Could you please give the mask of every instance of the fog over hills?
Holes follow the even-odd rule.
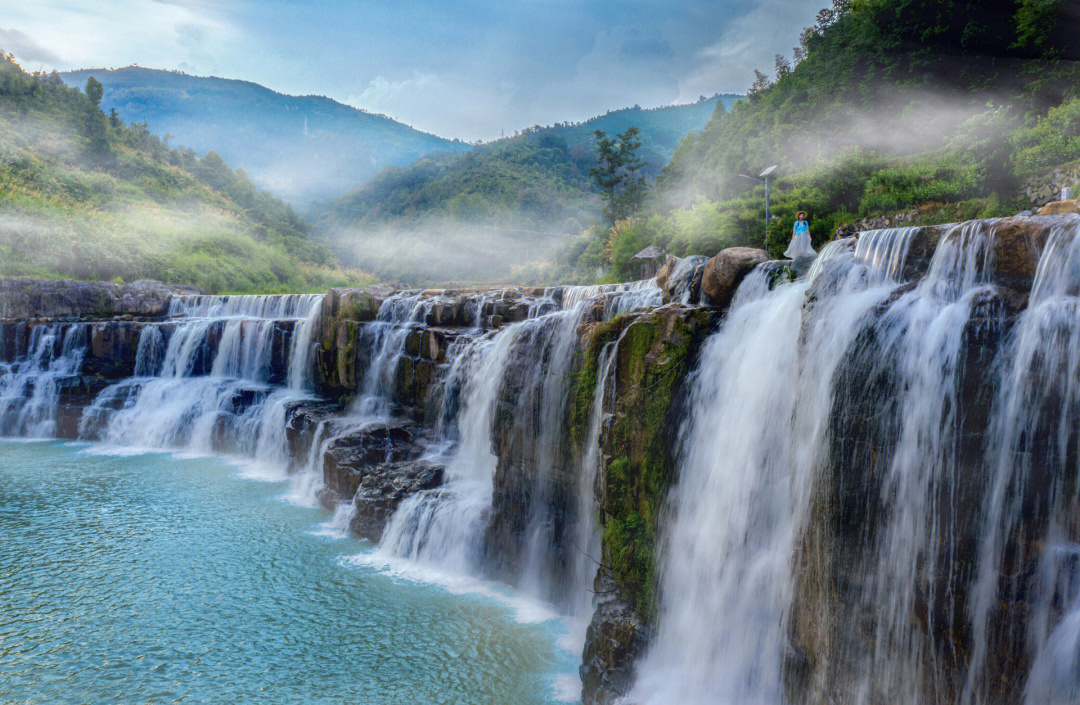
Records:
[[[171,146],[185,145],[201,156],[210,150],[218,152],[228,163],[244,168],[258,185],[284,198],[305,201],[329,198],[354,188],[384,167],[406,165],[434,152],[468,150],[470,145],[425,133],[384,116],[369,113],[321,96],[287,96],[251,82],[187,74],[132,66],[115,70],[87,69],[61,74],[65,83],[82,88],[90,75],[104,83],[103,110],[115,109],[126,123],[146,123],[152,133],[172,135]]]

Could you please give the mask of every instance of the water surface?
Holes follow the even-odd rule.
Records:
[[[558,622],[521,623],[509,604],[480,594],[456,594],[435,586],[396,579],[350,559],[371,549],[365,542],[318,535],[328,513],[288,504],[284,484],[242,479],[237,468],[217,458],[178,458],[169,454],[103,455],[88,447],[56,442],[0,442],[0,702],[213,702],[543,704],[553,702],[558,682],[572,690],[576,656],[557,646],[563,626]]]

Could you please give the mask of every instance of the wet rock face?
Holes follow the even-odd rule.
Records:
[[[286,410],[286,421],[285,432],[291,467],[302,467],[308,460],[319,424],[341,412],[340,405],[329,402],[300,400],[291,404]]]
[[[66,280],[46,280],[27,278],[0,279],[0,319],[59,318],[102,318],[125,315],[140,317],[161,317],[167,313],[170,299],[173,295],[199,293],[194,288],[172,286],[149,280],[120,285],[106,282],[85,282]]]
[[[757,248],[741,247],[724,249],[704,265],[701,287],[702,296],[718,308],[726,308],[743,278],[758,265],[771,259],[765,251]]]
[[[674,453],[688,374],[694,368],[696,356],[718,313],[717,309],[671,306],[595,325],[584,333],[587,339],[584,367],[579,371],[574,403],[574,428],[586,429],[597,378],[596,358],[603,345],[621,338],[611,372],[614,377],[614,401],[600,434],[602,461],[596,487],[602,533],[602,568],[596,580],[597,608],[587,634],[581,673],[584,703],[614,703],[631,686],[633,667],[647,643],[649,621],[653,618],[656,574],[655,549],[660,530],[661,510],[676,469]]]
[[[140,335],[145,323],[125,321],[110,321],[91,324],[89,332],[89,349],[84,362],[83,370],[89,374],[96,374],[115,380],[133,376]]]
[[[683,258],[670,258],[657,275],[657,285],[664,291],[664,303],[672,303],[695,304],[699,302],[703,277],[708,258],[704,256],[696,255]]]
[[[815,480],[806,522],[795,555],[796,584],[790,620],[791,648],[787,656],[785,683],[790,703],[848,702],[856,699],[858,674],[867,672],[866,657],[879,629],[865,596],[873,595],[883,529],[889,518],[887,480],[901,431],[902,362],[889,343],[889,331],[877,325],[891,305],[911,287],[903,288],[874,312],[841,361],[836,374],[825,463]],[[1007,334],[1008,308],[1002,295],[992,291],[972,301],[971,318],[963,332],[962,354],[953,392],[956,401],[955,470],[938,479],[933,488],[942,534],[919,569],[919,585],[934,585],[931,591],[922,590],[912,605],[911,620],[923,630],[916,636],[926,660],[910,674],[924,702],[958,702],[971,645],[970,626],[966,620],[982,525],[983,492],[987,479],[984,439],[996,389],[993,368]],[[1023,659],[1023,643],[998,642],[1011,666],[1001,671],[998,697],[987,702],[1019,702],[1021,698],[1006,685]],[[872,701],[889,702],[891,693],[873,690]],[[870,689],[883,687],[871,675]]]
[[[323,459],[325,492],[324,503],[332,505],[340,501],[352,501],[357,509],[349,527],[358,535],[375,542],[379,540],[386,525],[401,502],[413,494],[441,486],[443,479],[443,467],[438,463],[422,458],[426,438],[420,428],[401,420],[366,424],[351,430],[330,432],[335,438],[327,444]]]
[[[361,479],[353,500],[356,510],[349,527],[354,533],[373,542],[379,541],[386,526],[402,501],[416,493],[437,488],[443,484],[444,466],[428,460],[417,460],[371,466]]]
[[[579,671],[583,686],[583,705],[613,705],[619,698],[627,693],[633,682],[634,666],[643,653],[648,641],[648,628],[645,621],[636,610],[619,597],[617,586],[609,576],[602,572],[597,577],[595,587],[597,595],[595,611],[586,632],[586,642]]]

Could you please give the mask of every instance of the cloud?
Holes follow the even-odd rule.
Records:
[[[812,24],[820,6],[825,3],[784,0],[759,0],[727,24],[720,37],[697,50],[693,67],[679,80],[679,100],[691,100],[702,93],[721,92],[744,92],[753,80],[753,70],[759,69],[769,73],[773,67],[775,55],[779,53],[790,56],[792,48],[797,45],[801,29]]]
[[[753,68],[771,69],[776,52],[790,54],[801,30],[829,0],[636,0],[632,2],[549,0],[508,3],[503,0],[469,0],[460,4],[434,0],[351,3],[260,2],[229,0],[112,0],[106,3],[75,3],[70,0],[0,0],[0,17],[38,41],[24,46],[24,56],[56,66],[61,60],[40,46],[62,48],[63,68],[138,65],[252,80],[284,93],[326,95],[445,136],[487,140],[529,125],[581,119],[628,105],[654,106],[693,101],[703,94],[745,91],[753,79]]]
[[[204,44],[207,37],[207,31],[205,27],[190,23],[183,23],[176,26],[177,41],[180,46],[191,48],[199,47]]]
[[[479,134],[485,137],[497,137],[506,126],[505,118],[514,94],[514,86],[504,82],[486,82],[483,76],[446,76],[432,72],[416,71],[409,77],[394,80],[378,74],[360,93],[348,97],[344,102],[367,111],[384,114],[424,131],[432,132],[448,137],[474,138]]]
[[[660,60],[674,58],[675,54],[674,50],[669,42],[663,39],[657,39],[634,38],[624,41],[619,51],[621,58],[632,60],[641,59]]]
[[[60,57],[39,44],[31,37],[23,32],[16,29],[8,29],[0,28],[0,48],[15,55],[20,60],[27,63],[34,62],[41,62],[52,66],[56,66],[64,63]]]

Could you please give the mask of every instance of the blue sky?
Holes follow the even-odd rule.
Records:
[[[0,48],[14,53],[28,69],[118,67],[132,64],[255,81],[284,93],[326,95],[448,137],[490,139],[529,125],[582,119],[627,105],[653,106],[688,101],[718,92],[745,92],[755,67],[770,71],[775,53],[790,55],[800,33],[828,0],[526,0],[518,2],[482,0],[356,0],[349,2],[270,0],[0,0]]]

